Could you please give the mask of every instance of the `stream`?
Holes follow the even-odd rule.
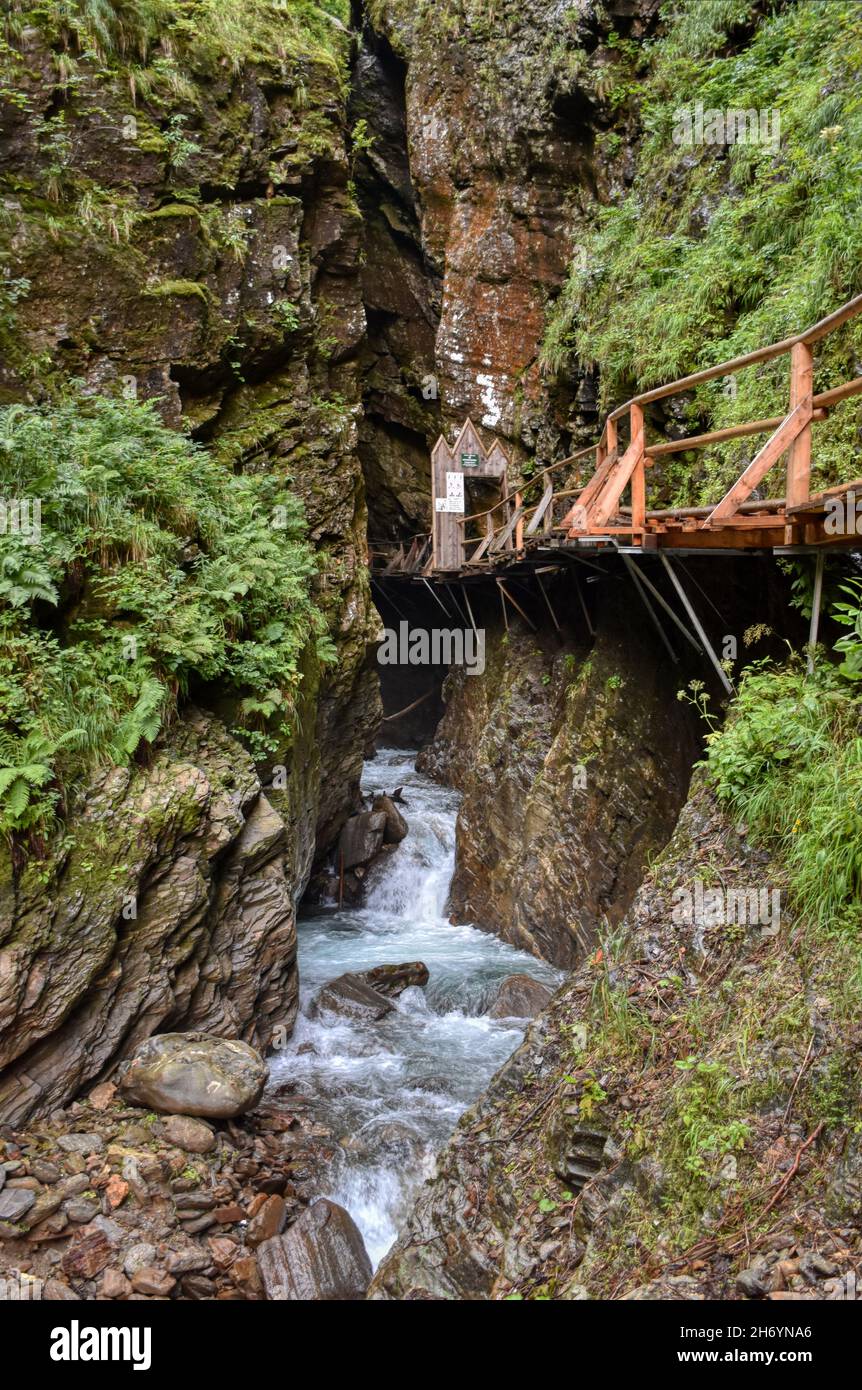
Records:
[[[291,1042],[272,1064],[272,1082],[290,1078],[311,1101],[315,1118],[329,1127],[340,1146],[322,1181],[321,1193],[346,1207],[361,1230],[375,1268],[394,1240],[417,1187],[432,1171],[434,1157],[466,1110],[523,1038],[524,1021],[489,1019],[485,1014],[505,976],[524,972],[554,988],[563,976],[552,967],[486,933],[447,922],[446,907],[453,869],[458,794],[416,773],[412,755],[402,750],[382,750],[364,768],[363,790],[366,794],[403,787],[409,836],[370,869],[366,899],[362,908],[321,908],[305,914],[299,922],[300,1014]],[[395,1003],[395,1011],[377,1023],[308,1015],[310,1003],[322,985],[345,972],[415,960],[425,961],[431,975],[425,989],[408,988]]]

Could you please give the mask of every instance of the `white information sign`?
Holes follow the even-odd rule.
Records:
[[[435,498],[436,512],[463,513],[465,509],[464,476],[460,472],[446,471],[446,496]]]

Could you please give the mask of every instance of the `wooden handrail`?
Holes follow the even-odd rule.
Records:
[[[537,529],[526,524],[540,511],[546,531],[566,529],[570,536],[607,530],[620,532],[621,515],[627,515],[632,534],[642,534],[647,523],[678,519],[704,520],[709,530],[733,525],[733,517],[783,509],[786,517],[805,505],[809,496],[811,461],[811,424],[823,420],[834,405],[862,392],[862,376],[814,395],[812,389],[812,345],[862,312],[861,293],[802,332],[636,395],[606,414],[598,443],[591,444],[519,481],[487,509],[454,518],[462,533],[461,550],[468,542],[464,526],[485,520],[485,536],[470,538],[476,561],[504,550],[521,552],[525,539]],[[678,394],[703,383],[789,353],[791,357],[790,408],[785,415],[756,420],[652,445],[645,440],[643,406]],[[646,510],[646,468],[661,457],[765,432],[771,436],[718,504],[702,508],[672,508],[662,511]],[[763,502],[746,500],[781,455],[788,454],[786,498]],[[585,487],[581,484],[556,492],[546,479],[592,454],[596,465]],[[559,525],[554,525],[553,502],[573,496],[577,499]],[[618,444],[617,421],[628,412],[631,425],[628,448]],[[524,495],[536,485],[543,485],[542,498],[526,507]],[[631,485],[632,508],[621,508],[622,494]],[[785,526],[785,544],[792,538],[792,527]],[[495,524],[498,511],[503,519]]]
[[[590,453],[595,451],[597,445],[591,444],[562,460],[548,466],[528,479],[523,479],[513,487],[512,491],[501,498],[491,507],[482,511],[462,517],[456,517],[457,524],[464,526],[469,521],[480,519],[491,514],[506,503],[514,500],[517,493],[522,492],[548,474],[571,464]]]
[[[788,352],[799,343],[812,344],[862,311],[862,293],[811,327],[796,335],[692,374],[635,396],[609,413],[609,419],[616,420],[626,413],[633,404],[643,405],[681,392],[722,375],[732,374],[761,361],[765,361]]]

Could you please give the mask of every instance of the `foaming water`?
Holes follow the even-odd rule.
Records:
[[[405,840],[371,869],[365,905],[358,909],[323,909],[307,915],[299,924],[301,1011],[292,1040],[271,1065],[274,1084],[290,1078],[313,1103],[315,1113],[341,1143],[324,1177],[321,1192],[347,1208],[360,1228],[375,1267],[393,1242],[416,1188],[432,1170],[433,1158],[465,1111],[524,1035],[522,1023],[489,1019],[485,1013],[505,976],[525,972],[555,988],[561,977],[553,968],[481,931],[447,922],[446,906],[453,869],[458,794],[421,776],[404,750],[384,750],[365,766],[363,789],[368,793],[403,786],[409,833]],[[430,977],[426,989],[408,988],[396,1002],[395,1011],[376,1023],[309,1017],[309,1005],[323,984],[345,972],[413,960],[425,961]]]

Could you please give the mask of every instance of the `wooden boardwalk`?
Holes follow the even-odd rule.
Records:
[[[404,542],[371,544],[371,565],[375,575],[416,577],[443,582],[560,562],[582,551],[620,550],[628,554],[662,551],[732,553],[862,546],[855,532],[855,493],[862,495],[862,477],[812,495],[810,488],[814,427],[842,402],[862,392],[862,375],[818,395],[813,394],[815,345],[862,311],[862,294],[800,334],[637,395],[608,415],[598,441],[513,486],[506,482],[511,464],[498,441],[488,449],[470,420],[466,421],[452,447],[441,436],[432,453],[433,531]],[[644,407],[785,354],[791,360],[786,414],[660,443],[648,442]],[[737,438],[760,435],[767,437],[727,492],[708,506],[653,509],[648,507],[648,472],[658,459]],[[483,509],[465,514],[465,486],[478,483],[502,494]],[[786,454],[784,495],[758,496],[769,473]],[[841,529],[826,524],[837,503],[843,503],[852,525]]]

